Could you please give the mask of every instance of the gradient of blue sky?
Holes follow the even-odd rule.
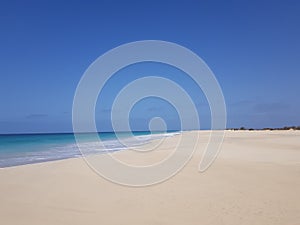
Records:
[[[299,1],[213,1],[65,1],[1,1],[0,6],[0,133],[31,132],[60,132],[71,131],[71,115],[72,101],[76,86],[87,67],[101,54],[121,44],[138,40],[151,39],[171,41],[187,47],[202,57],[214,72],[223,90],[228,110],[228,127],[274,127],[300,124],[300,99],[299,94],[300,72],[300,5]],[[141,117],[134,122],[138,129],[148,119]],[[172,109],[166,106],[164,114],[172,113]],[[200,105],[206,101],[200,100]],[[123,83],[116,80],[116,84]]]

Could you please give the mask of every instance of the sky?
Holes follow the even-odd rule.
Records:
[[[238,127],[258,128],[300,125],[300,97],[299,93],[300,73],[300,1],[258,1],[214,1],[113,1],[0,1],[0,133],[67,132],[72,131],[72,106],[75,90],[82,76],[91,63],[107,51],[125,43],[143,40],[162,40],[176,43],[190,49],[203,59],[213,72],[222,88],[227,110],[227,128]],[[210,127],[210,116],[208,104],[202,92],[181,72],[163,65],[146,64],[124,69],[113,77],[103,99],[98,101],[96,111],[97,128],[102,131],[109,131],[111,127],[109,116],[114,95],[125,85],[150,70],[154,74],[159,71],[186,89],[195,102],[203,129]],[[130,123],[133,130],[146,130],[152,117],[163,117],[169,129],[178,129],[180,116],[169,103],[157,98],[143,100],[134,106],[131,112]],[[119,119],[124,119],[121,114]]]

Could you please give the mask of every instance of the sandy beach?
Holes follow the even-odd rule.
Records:
[[[296,225],[300,223],[300,131],[226,131],[224,141],[219,156],[211,167],[203,173],[198,173],[198,165],[210,133],[206,131],[201,131],[197,151],[184,169],[175,176],[163,183],[143,188],[126,187],[112,183],[100,177],[90,169],[82,158],[62,160],[0,169],[0,214],[1,224],[10,225],[20,224],[25,225],[94,224],[116,225],[123,224],[133,225],[137,224],[150,225],[158,224],[183,225],[218,225],[222,224],[235,225],[259,225]],[[131,151],[124,151],[113,154],[121,159],[137,163],[146,161],[150,163],[169,154],[173,148],[180,135],[167,138],[165,145],[152,152],[145,158]],[[187,136],[196,131],[182,133]],[[150,145],[155,145],[159,141],[153,141]]]

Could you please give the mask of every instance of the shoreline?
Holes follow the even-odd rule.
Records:
[[[83,152],[85,155],[100,154],[104,154],[109,152],[125,150],[128,148],[136,146],[140,146],[149,142],[149,141],[179,134],[179,132],[172,131],[164,132],[155,132],[151,133],[146,131],[140,132],[123,132],[115,133],[113,132],[99,133],[101,140],[92,134],[80,134],[77,137],[73,134],[34,134],[8,135],[0,136],[0,168],[39,163],[43,162],[82,157]],[[82,144],[79,150],[77,143],[77,138],[79,138]]]
[[[275,134],[279,134],[283,135],[288,134],[295,132],[300,134],[300,130],[248,130],[250,129],[241,130],[227,129],[222,131],[224,131],[224,138],[226,135],[226,133],[231,132],[251,133],[254,134],[257,132],[259,133],[261,132],[267,134]],[[81,154],[80,156],[69,157],[56,159],[52,159],[38,162],[28,163],[16,165],[1,167],[0,166],[0,170],[2,169],[18,167],[24,166],[28,166],[38,164],[50,163],[52,162],[61,161],[84,158],[84,157],[86,157]],[[174,131],[175,134],[170,136],[171,137],[183,134],[186,134],[190,132],[210,133],[213,130],[191,130],[187,131]],[[165,137],[161,137],[152,139],[147,143],[143,143],[143,144],[136,146],[138,147],[142,147],[145,145],[151,144],[153,141],[160,140],[165,138],[169,138],[169,135]],[[121,149],[110,152],[111,153],[115,152],[128,151],[128,148],[123,148],[125,149]],[[95,154],[94,155],[108,154],[104,152],[100,152]],[[150,135],[152,134],[147,134]]]

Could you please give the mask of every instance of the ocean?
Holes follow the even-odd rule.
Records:
[[[36,163],[70,158],[83,157],[76,144],[75,138],[73,133],[57,133],[55,134],[0,134],[0,168]],[[152,140],[175,135],[179,133],[175,131],[170,131],[162,133],[158,132],[151,132],[146,131],[142,132],[132,132],[134,139],[130,132],[119,132],[121,133],[108,132],[98,133],[103,145],[98,144],[100,142],[93,137],[95,136],[88,133],[84,134],[80,134],[80,140],[84,142],[85,153],[94,154],[104,154],[108,151],[117,151],[124,150],[129,147],[139,146],[149,142]],[[126,147],[118,139],[118,138],[126,140]],[[105,149],[101,148],[104,144]]]

